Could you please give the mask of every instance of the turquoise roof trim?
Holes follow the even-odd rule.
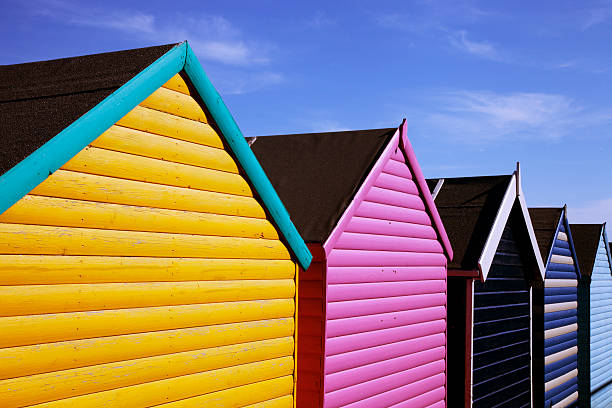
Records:
[[[67,162],[125,115],[176,74],[184,69],[203,101],[226,142],[258,194],[267,210],[302,268],[307,269],[312,259],[312,255],[292,222],[288,213],[247,143],[226,106],[208,78],[192,50],[186,41],[173,48],[57,135],[0,177],[0,215]]]
[[[42,182],[50,175],[62,166],[88,145],[178,72],[184,64],[186,44],[179,44],[173,48],[90,110],[0,177],[0,215]]]

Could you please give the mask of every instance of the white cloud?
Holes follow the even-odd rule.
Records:
[[[80,4],[69,0],[43,0],[33,5],[33,12],[48,18],[52,18],[66,24],[92,27],[123,32],[140,36],[142,40],[146,40],[150,44],[156,44],[176,42],[188,40],[197,54],[203,59],[229,65],[241,66],[252,65],[266,65],[270,60],[267,54],[273,47],[254,41],[245,39],[243,34],[224,17],[207,15],[195,16],[181,14],[167,15],[160,19],[153,15],[137,10],[127,8],[110,10],[105,8]]]
[[[329,26],[333,24],[335,22],[324,12],[320,11],[316,13],[316,14],[312,19],[307,22],[307,25],[314,28],[321,28]]]
[[[229,72],[225,69],[224,72],[220,72],[214,75],[215,84],[221,93],[227,95],[238,95],[258,91],[262,89],[267,88],[284,83],[286,80],[284,76],[278,73],[265,71],[252,73],[246,72]]]
[[[597,25],[607,22],[612,16],[612,2],[608,1],[603,1],[596,6],[587,10],[585,18],[582,25],[582,29],[585,30],[589,29]]]
[[[345,131],[350,130],[348,127],[344,126],[337,121],[333,120],[327,120],[315,120],[310,123],[312,133],[313,132],[330,132]]]
[[[420,117],[422,127],[428,129],[428,133],[466,142],[479,143],[485,141],[492,141],[510,138],[512,140],[533,138],[555,140],[581,128],[612,122],[612,111],[606,110],[590,111],[580,106],[572,99],[564,95],[556,94],[519,92],[515,93],[498,93],[483,91],[464,91],[442,92],[431,97],[436,108],[432,111],[423,113]]]
[[[469,40],[467,37],[467,32],[464,30],[460,30],[451,34],[449,38],[450,44],[457,50],[483,58],[494,60],[500,60],[501,58],[499,51],[491,43],[484,41],[478,42]]]
[[[583,206],[577,207],[568,207],[568,217],[572,223],[595,223],[612,222],[612,197],[603,199],[586,202]]]

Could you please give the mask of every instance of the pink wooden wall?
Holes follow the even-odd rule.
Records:
[[[401,146],[413,154],[405,135],[398,131],[350,205],[324,247],[327,254],[327,277],[324,376],[324,407],[330,407],[441,407],[445,407],[446,283],[447,260],[442,244],[443,237],[439,237],[424,203],[425,199],[415,183],[415,175],[422,177],[419,169],[410,169]]]

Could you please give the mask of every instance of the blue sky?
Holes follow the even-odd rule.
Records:
[[[571,222],[612,221],[612,185],[608,176],[612,152],[612,1],[516,1],[512,2],[470,1],[333,1],[285,2],[275,1],[214,2],[122,1],[89,2],[62,0],[1,1],[0,34],[4,39],[0,65],[118,50],[188,40],[243,131],[248,136],[271,134],[354,129],[397,126],[406,116],[412,142],[426,177],[448,177],[510,173],[520,160],[526,198],[529,206],[560,206],[567,202]]]

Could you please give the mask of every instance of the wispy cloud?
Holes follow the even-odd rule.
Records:
[[[493,60],[500,60],[501,57],[500,53],[494,45],[486,41],[472,41],[467,38],[467,32],[464,30],[460,30],[451,34],[449,37],[450,44],[457,50],[483,58]]]
[[[251,73],[249,72],[223,70],[223,72],[215,72],[214,78],[216,87],[225,95],[239,95],[254,92],[266,88],[282,84],[287,80],[284,76],[278,73],[268,71]]]
[[[310,123],[312,133],[313,132],[327,132],[346,131],[350,129],[339,122],[334,120],[315,120]]]
[[[582,206],[568,208],[568,218],[574,223],[601,223],[609,221],[612,221],[612,198],[605,198],[600,200],[588,201]]]
[[[601,124],[612,123],[612,111],[608,110],[592,111],[582,107],[572,99],[564,95],[556,94],[519,92],[515,93],[498,93],[482,91],[464,91],[442,92],[431,97],[432,104],[437,107],[434,111],[421,115],[422,126],[433,134],[470,143],[479,143],[503,139],[516,140],[532,138],[557,140],[580,128]]]
[[[606,22],[612,17],[612,1],[603,1],[586,11],[586,15],[582,24],[582,29],[587,30],[593,27]]]
[[[268,53],[273,47],[256,41],[246,40],[243,34],[224,17],[211,15],[189,16],[179,13],[158,19],[155,15],[141,11],[128,8],[111,10],[98,6],[85,5],[67,0],[43,0],[36,3],[36,8],[32,9],[34,13],[47,18],[51,18],[65,24],[76,25],[129,33],[139,36],[151,43],[162,43],[177,42],[188,39],[194,50],[203,59],[224,64],[240,66],[255,64],[267,64],[270,60]]]
[[[316,15],[307,22],[307,25],[314,28],[321,28],[333,25],[335,21],[331,18],[330,18],[328,14],[322,11],[318,11]]]

